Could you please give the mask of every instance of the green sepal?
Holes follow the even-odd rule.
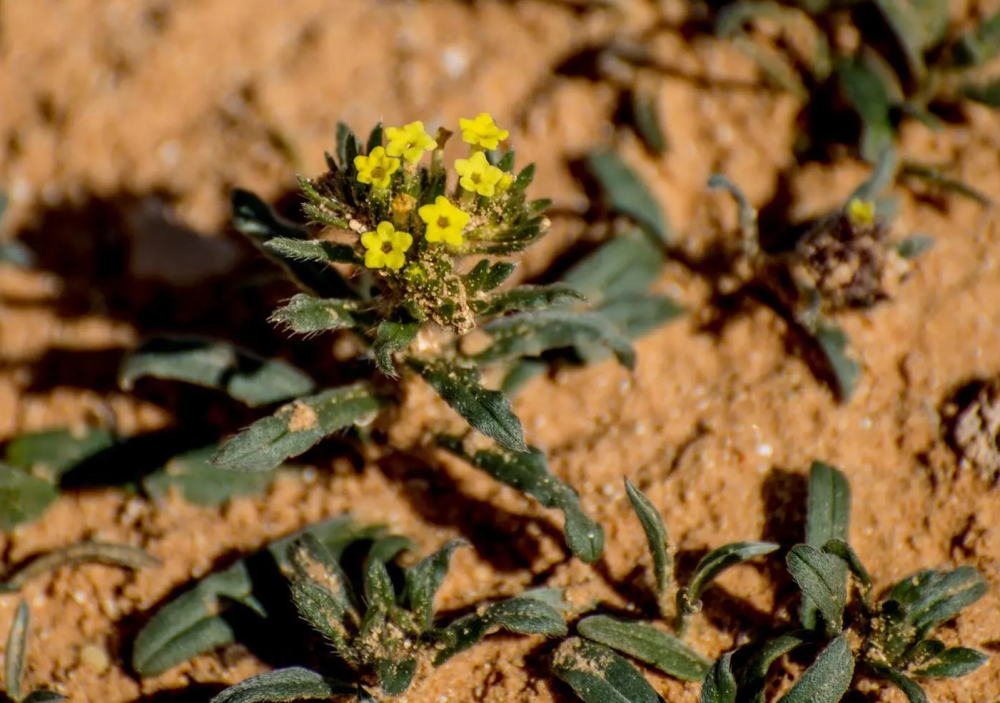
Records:
[[[638,622],[621,620],[603,615],[585,617],[577,626],[578,632],[584,637],[641,661],[674,678],[689,681],[701,681],[713,663],[689,647],[681,640],[650,625]]]
[[[315,395],[301,398],[278,409],[275,414],[257,421],[225,443],[212,460],[212,464],[220,468],[239,471],[268,471],[277,467],[287,459],[301,455],[327,436],[356,424],[369,421],[380,409],[382,402],[372,385],[366,382],[359,382],[351,385],[327,390]]]
[[[635,666],[609,648],[574,637],[564,641],[553,655],[552,670],[556,676],[570,686],[585,703],[663,703],[663,699],[656,692]]]
[[[341,168],[349,171],[354,169],[354,158],[360,154],[362,149],[361,144],[353,130],[345,122],[338,122],[336,129],[337,154]]]
[[[476,367],[441,358],[426,360],[410,358],[408,364],[427,381],[450,406],[474,428],[514,452],[525,452],[528,448],[525,442],[521,422],[512,411],[509,399],[501,392],[484,388],[480,383],[480,372]]]
[[[438,444],[501,482],[533,497],[546,508],[556,508],[563,512],[565,520],[564,528],[567,544],[572,553],[587,563],[594,563],[602,554],[604,543],[604,532],[602,527],[586,515],[581,508],[577,491],[549,472],[545,455],[534,447],[529,447],[527,452],[517,454],[496,450],[476,450],[473,454],[467,451],[460,438],[443,436],[438,438]]]
[[[315,391],[315,384],[308,375],[281,359],[265,359],[223,341],[191,337],[152,337],[126,357],[119,369],[118,381],[123,390],[131,390],[136,380],[145,377],[179,381],[224,391],[233,398],[253,407],[272,404]]]
[[[380,146],[383,146],[383,139],[384,127],[383,122],[379,121],[372,130],[367,141],[365,153],[367,154],[371,154],[372,150]]]
[[[321,299],[305,294],[297,294],[284,306],[276,310],[270,317],[271,322],[283,326],[294,333],[312,334],[346,328],[356,328],[366,323],[369,318],[362,309],[362,304],[355,300]]]
[[[263,673],[249,678],[226,689],[211,699],[210,703],[287,703],[304,700],[329,700],[337,696],[354,694],[357,690],[356,685],[337,681],[324,677],[320,674],[301,667],[292,667]]]

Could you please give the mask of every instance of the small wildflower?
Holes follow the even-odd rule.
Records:
[[[863,200],[855,198],[848,203],[847,210],[847,217],[851,224],[856,227],[870,226],[874,223],[875,215],[875,202]]]
[[[400,159],[387,156],[385,148],[378,146],[373,149],[368,156],[360,155],[354,158],[354,164],[358,171],[357,180],[364,184],[370,184],[376,188],[387,188],[390,184],[392,175],[399,169]]]
[[[434,204],[425,205],[419,208],[418,215],[426,224],[426,238],[428,242],[444,242],[452,246],[461,246],[464,242],[462,231],[470,219],[470,215],[457,207],[443,196],[437,196]]]
[[[484,152],[477,151],[468,159],[458,159],[455,163],[455,168],[460,177],[459,182],[462,188],[477,193],[482,196],[489,197],[494,195],[500,182],[505,174],[498,168],[488,163]]]
[[[437,143],[425,130],[422,121],[415,121],[400,128],[388,127],[385,131],[388,142],[385,151],[391,157],[402,157],[409,164],[416,164],[421,158],[424,152],[437,148]]]
[[[500,141],[507,139],[509,131],[498,128],[490,114],[483,112],[473,119],[459,119],[463,141],[472,145],[492,150],[497,148]]]
[[[374,269],[386,267],[395,271],[401,269],[405,263],[405,252],[412,246],[413,238],[409,233],[402,231],[397,231],[391,222],[384,221],[379,224],[374,232],[370,231],[365,233],[361,237],[361,242],[366,250],[365,257],[365,266]]]

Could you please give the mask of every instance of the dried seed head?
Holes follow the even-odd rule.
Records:
[[[825,306],[832,310],[856,307],[867,307],[891,296],[903,273],[903,260],[896,255],[888,239],[888,229],[884,223],[874,219],[852,216],[853,211],[849,211],[835,218],[829,226],[821,227],[807,234],[798,246],[794,272],[796,278],[819,292]]]
[[[981,385],[977,393],[963,406],[958,407],[953,414],[949,429],[951,442],[961,461],[970,465],[985,479],[995,482],[1000,481],[1000,379],[994,379]]]

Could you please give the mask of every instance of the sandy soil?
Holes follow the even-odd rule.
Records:
[[[627,2],[622,13],[543,2],[375,2],[371,0],[175,0],[2,2],[0,18],[0,180],[13,200],[7,227],[39,252],[39,272],[0,269],[0,440],[21,431],[88,422],[110,405],[126,434],[184,422],[233,423],[253,417],[162,386],[124,395],[113,386],[116,361],[145,333],[163,330],[216,331],[270,354],[280,348],[301,363],[316,364],[329,353],[329,341],[287,344],[262,321],[268,306],[289,289],[259,293],[241,286],[248,276],[269,276],[226,231],[228,189],[237,184],[276,199],[293,187],[293,172],[318,173],[338,119],[365,130],[376,120],[446,122],[487,110],[511,128],[519,155],[539,164],[535,192],[572,211],[587,205],[566,164],[587,149],[616,140],[668,209],[682,245],[694,258],[734,229],[731,203],[703,188],[710,172],[721,171],[743,185],[755,206],[780,198],[794,221],[837,205],[867,171],[851,159],[798,168],[791,153],[797,104],[762,87],[752,66],[731,48],[685,33],[685,2],[663,2],[668,21],[654,48],[667,69],[657,85],[672,149],[658,162],[609,126],[615,91],[577,76],[553,76],[554,66],[617,31],[640,31],[655,19],[647,3]],[[624,474],[636,481],[663,512],[673,541],[687,554],[737,539],[799,539],[804,471],[815,457],[839,465],[851,478],[855,499],[851,540],[881,588],[921,567],[975,565],[990,578],[993,591],[940,637],[1000,654],[1000,493],[958,466],[942,437],[938,409],[957,386],[1000,372],[1000,238],[994,221],[976,204],[900,191],[903,225],[938,238],[894,303],[842,318],[866,371],[854,400],[841,408],[789,348],[786,326],[769,309],[754,309],[712,335],[702,330],[711,285],[677,264],[666,268],[660,287],[684,301],[693,314],[641,341],[635,375],[608,364],[534,382],[516,401],[531,442],[549,451],[553,470],[580,490],[585,508],[609,530],[605,564],[598,570],[565,559],[555,516],[455,461],[433,468],[398,461],[366,466],[327,454],[313,475],[284,478],[264,497],[238,500],[219,512],[175,502],[160,508],[113,490],[68,494],[39,523],[0,537],[5,564],[87,537],[141,544],[164,561],[162,567],[133,575],[98,565],[69,569],[31,583],[25,593],[35,618],[29,682],[53,685],[76,702],[166,701],[189,681],[204,685],[193,701],[262,669],[263,663],[237,648],[138,683],[123,668],[128,642],[150,608],[217,560],[349,507],[363,521],[386,522],[429,549],[462,534],[478,548],[461,552],[439,603],[445,609],[516,591],[548,571],[551,585],[577,584],[621,602],[607,581],[625,582],[646,558],[643,537],[621,488]],[[538,641],[499,638],[456,658],[405,696],[413,703],[477,700],[487,702],[571,700],[566,689],[542,674]],[[940,134],[915,126],[903,132],[903,152],[920,160],[955,164],[956,174],[999,199],[1000,123],[994,113],[970,108],[967,122]],[[773,571],[746,565],[726,574],[691,632],[694,645],[710,657],[733,645],[733,628],[758,625],[775,600]],[[941,703],[994,703],[1000,694],[1000,657],[963,681],[927,683],[930,698]],[[560,216],[550,240],[528,259],[527,272],[538,272],[584,225]],[[671,702],[697,701],[697,685],[653,679]],[[0,597],[0,631],[6,632],[18,599]],[[111,655],[106,668],[93,648]],[[902,701],[894,692],[872,700]]]

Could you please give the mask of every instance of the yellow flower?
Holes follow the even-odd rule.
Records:
[[[387,188],[390,184],[392,175],[399,169],[400,159],[387,156],[384,147],[378,146],[373,149],[368,156],[360,155],[355,157],[354,164],[358,171],[357,180],[362,183],[371,185],[376,188]]]
[[[385,151],[391,157],[401,157],[409,164],[415,164],[420,160],[424,152],[436,148],[438,143],[425,131],[422,121],[415,121],[400,128],[388,127],[385,131],[388,142]]]
[[[857,227],[869,226],[873,224],[875,217],[875,203],[872,201],[866,201],[858,198],[854,198],[848,203],[847,210],[847,217],[850,223]]]
[[[507,139],[510,131],[499,129],[496,125],[491,115],[485,112],[472,119],[459,119],[463,141],[472,145],[492,150],[497,148],[500,141]]]
[[[376,231],[365,232],[361,237],[361,242],[366,250],[365,257],[365,266],[374,269],[386,267],[395,271],[401,269],[405,263],[405,252],[412,246],[413,238],[409,233],[395,230],[394,226],[390,222],[384,221],[377,226]]]
[[[477,193],[482,196],[489,197],[494,195],[498,185],[504,175],[503,171],[488,162],[484,152],[478,150],[468,159],[458,159],[455,163],[455,168],[460,177],[459,182],[462,188]]]
[[[513,183],[514,179],[513,175],[509,173],[503,173],[499,181],[496,186],[497,190],[502,193],[507,191]]]
[[[464,243],[462,231],[470,219],[470,215],[454,205],[445,196],[437,196],[435,203],[422,206],[418,210],[418,215],[426,224],[426,238],[428,242],[444,242],[452,246],[460,246]]]

